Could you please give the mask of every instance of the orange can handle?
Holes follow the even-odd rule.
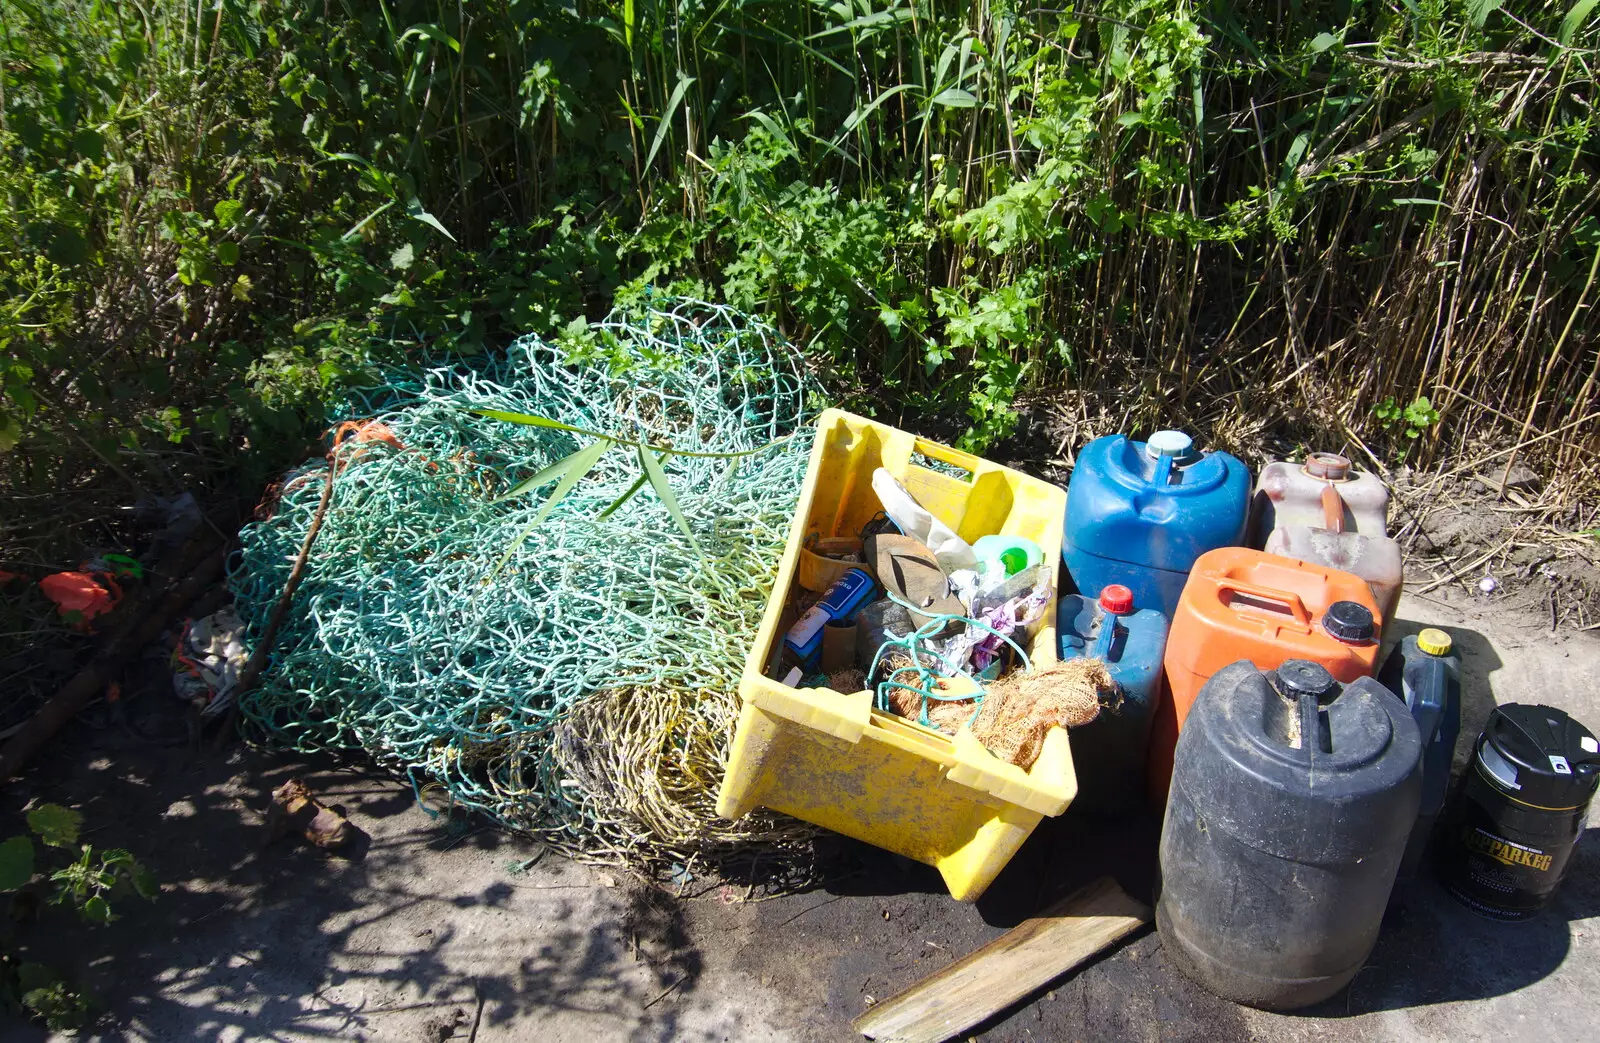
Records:
[[[1330,483],[1324,486],[1321,496],[1321,503],[1324,515],[1325,527],[1335,533],[1343,533],[1344,504],[1335,486]]]
[[[1307,626],[1311,624],[1311,616],[1300,597],[1292,592],[1281,591],[1244,582],[1227,579],[1218,581],[1218,590],[1244,594],[1264,600],[1286,605],[1297,622]]]

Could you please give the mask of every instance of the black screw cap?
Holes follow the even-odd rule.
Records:
[[[1286,661],[1276,669],[1276,674],[1280,690],[1283,694],[1292,698],[1302,694],[1309,694],[1320,698],[1336,688],[1337,683],[1329,671],[1321,665],[1310,661],[1297,659]]]
[[[1358,603],[1349,601],[1337,601],[1328,607],[1322,621],[1323,628],[1332,636],[1343,643],[1359,644],[1371,642],[1376,634],[1375,620],[1371,611]]]

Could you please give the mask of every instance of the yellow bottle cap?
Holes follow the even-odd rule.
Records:
[[[1419,650],[1429,655],[1442,656],[1450,653],[1453,646],[1451,637],[1444,631],[1434,628],[1427,628],[1420,631],[1416,636],[1416,643]]]

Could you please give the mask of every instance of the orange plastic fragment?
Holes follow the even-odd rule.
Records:
[[[384,423],[374,420],[365,421],[345,421],[335,428],[332,439],[335,447],[348,441],[365,442],[383,442],[401,450],[405,448],[393,431]]]
[[[122,598],[121,588],[108,576],[98,576],[83,572],[63,572],[50,575],[40,581],[39,586],[45,597],[55,604],[63,617],[76,624],[86,623],[114,608]]]

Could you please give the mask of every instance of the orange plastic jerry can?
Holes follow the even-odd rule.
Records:
[[[1173,617],[1164,659],[1166,695],[1156,713],[1147,763],[1151,796],[1156,806],[1164,806],[1172,769],[1174,748],[1183,721],[1205,682],[1224,666],[1246,659],[1265,671],[1294,658],[1323,665],[1341,684],[1374,673],[1382,616],[1368,583],[1358,576],[1321,565],[1245,548],[1222,548],[1206,553],[1196,560]]]

